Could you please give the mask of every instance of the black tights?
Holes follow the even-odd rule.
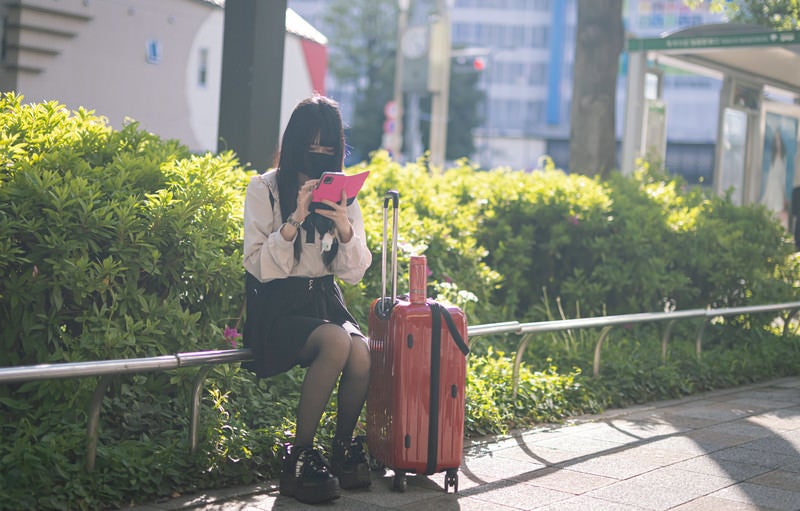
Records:
[[[300,353],[300,360],[309,364],[303,383],[297,413],[295,445],[311,446],[322,415],[338,379],[341,375],[338,392],[338,411],[335,438],[348,444],[356,425],[365,401],[369,379],[370,359],[368,347],[364,339],[359,336],[352,336],[340,326],[332,324],[324,324],[314,330]]]

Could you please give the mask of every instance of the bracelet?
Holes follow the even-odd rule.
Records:
[[[292,215],[288,215],[290,216],[286,219],[286,223],[293,226],[294,228],[299,230],[301,223],[294,219]]]

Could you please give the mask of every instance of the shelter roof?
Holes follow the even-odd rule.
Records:
[[[800,95],[800,31],[773,31],[761,26],[732,23],[716,23],[695,26],[669,33],[657,38],[628,38],[627,51],[646,51],[659,62],[703,74],[709,74],[709,69],[753,82],[761,83]]]

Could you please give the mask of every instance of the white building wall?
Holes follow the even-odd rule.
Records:
[[[198,141],[189,125],[189,105],[186,98],[185,85],[192,40],[207,17],[218,9],[200,2],[184,1],[170,1],[167,8],[163,0],[139,0],[132,2],[109,0],[85,2],[81,0],[34,0],[24,3],[88,15],[92,20],[82,23],[70,22],[78,35],[59,44],[60,54],[49,58],[26,55],[26,63],[43,67],[41,74],[20,73],[17,89],[30,102],[56,100],[71,109],[85,107],[107,117],[112,126],[119,129],[129,117],[139,122],[142,128],[155,132],[165,138],[178,138],[194,149],[198,147]],[[22,9],[22,23],[37,26],[52,26],[54,17],[39,12]],[[148,63],[146,59],[148,41],[161,47],[160,62]],[[40,45],[43,35],[23,32],[22,44]]]
[[[74,37],[56,37],[35,31],[21,29],[20,46],[53,49],[56,55],[25,51],[20,52],[20,67],[42,70],[38,72],[6,69],[0,73],[16,72],[16,76],[1,76],[0,84],[16,83],[14,90],[24,96],[26,102],[56,101],[73,110],[83,107],[107,118],[110,125],[119,130],[129,121],[137,121],[142,128],[168,139],[178,139],[195,152],[216,151],[217,146],[224,24],[224,10],[216,4],[197,0],[22,0],[21,24],[75,33]],[[287,31],[285,45],[281,122],[283,129],[296,103],[314,93],[300,36]],[[158,48],[158,60],[148,62],[148,45]],[[200,78],[201,66],[205,68],[205,83]],[[311,34],[314,27],[299,27]],[[315,39],[324,40],[324,36],[314,32]]]
[[[308,97],[311,92],[311,78],[308,68],[305,64],[305,59],[301,39],[291,34],[287,34],[284,51],[284,57],[281,110],[281,133],[282,133],[291,115],[292,111],[298,102]]]
[[[197,149],[205,151],[216,151],[217,145],[220,96],[222,68],[222,46],[224,27],[224,14],[221,9],[210,13],[196,33],[190,49],[185,75],[185,92],[188,105],[190,130],[196,144]],[[201,67],[205,67],[205,83],[201,83]],[[202,62],[201,55],[205,55],[205,63]]]

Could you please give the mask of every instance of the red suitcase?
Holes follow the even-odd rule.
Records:
[[[426,273],[424,256],[412,257],[410,272],[410,293],[408,299],[397,299],[397,191],[390,191],[384,202],[384,227],[382,273],[383,295],[371,305],[368,327],[371,356],[371,377],[366,406],[367,414],[367,443],[371,459],[394,471],[393,489],[405,490],[407,472],[427,475],[445,471],[445,492],[451,486],[458,491],[458,469],[462,463],[463,451],[467,338],[467,324],[465,314],[459,308],[440,304],[425,297]],[[392,257],[392,298],[386,297],[386,269],[388,204],[393,199],[394,215]]]

